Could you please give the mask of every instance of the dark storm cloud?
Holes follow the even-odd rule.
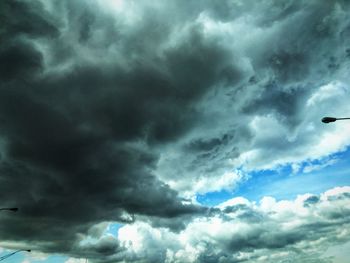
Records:
[[[206,43],[200,28],[192,27],[186,41],[164,51],[163,57],[158,57],[150,50],[143,50],[150,27],[139,28],[136,34],[126,35],[126,41],[133,39],[128,45],[128,51],[133,51],[133,42],[144,41],[141,46],[134,45],[135,61],[131,61],[127,69],[118,64],[118,58],[112,63],[101,61],[96,65],[89,63],[75,63],[81,59],[76,53],[83,47],[66,45],[69,37],[62,28],[62,22],[52,22],[40,2],[2,1],[2,42],[0,55],[2,62],[1,70],[0,109],[2,152],[0,168],[2,206],[20,206],[20,213],[1,217],[1,236],[3,241],[18,241],[30,244],[35,249],[47,252],[60,252],[76,256],[80,255],[77,234],[85,234],[93,224],[103,221],[124,221],[124,213],[171,218],[180,215],[200,213],[202,209],[190,204],[185,206],[176,192],[152,175],[158,157],[151,149],[152,145],[172,141],[188,130],[194,122],[196,114],[191,104],[199,98],[219,79],[230,77],[234,69],[220,68],[227,52],[215,43]],[[69,29],[78,40],[85,45],[91,45],[93,31],[101,26],[98,22],[102,14],[92,11],[97,5],[88,6],[79,12],[80,4],[66,2],[65,6]],[[112,253],[118,249],[118,244],[113,241],[96,246],[96,255]],[[66,61],[74,63],[67,71],[62,72],[52,66]],[[152,66],[140,56],[146,52],[158,62]],[[50,49],[50,54],[45,54],[45,48]],[[183,65],[191,70],[182,71]],[[110,42],[114,41],[111,35]]]
[[[26,2],[22,1],[1,1],[1,16],[3,21],[1,34],[4,40],[8,37],[19,37],[23,34],[34,37],[48,37],[56,35],[58,33],[57,29],[51,22],[49,18],[50,14],[46,13],[42,5],[38,2],[34,2],[30,4]]]
[[[44,11],[41,5],[38,3],[31,5],[18,1],[2,1],[0,5],[1,26],[0,27],[1,31],[0,35],[1,39],[0,56],[1,63],[0,68],[0,76],[2,83],[19,78],[30,78],[42,68],[42,54],[36,50],[32,43],[26,41],[25,37],[53,37],[57,36],[58,31],[56,27],[47,19],[48,15]],[[43,13],[43,15],[38,14]]]

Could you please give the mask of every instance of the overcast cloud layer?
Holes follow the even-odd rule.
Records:
[[[1,0],[0,5],[0,191],[1,207],[17,206],[21,208],[18,214],[2,214],[0,218],[0,246],[15,248],[30,247],[34,250],[47,253],[60,253],[74,257],[88,257],[96,261],[187,262],[280,262],[285,255],[299,257],[298,262],[320,262],[318,258],[325,247],[347,241],[349,225],[349,188],[338,188],[320,196],[304,196],[286,204],[266,197],[259,205],[242,198],[215,208],[204,207],[194,201],[196,195],[226,189],[234,189],[249,178],[249,172],[291,166],[294,172],[305,172],[320,168],[301,164],[320,159],[330,164],[334,161],[330,155],[345,150],[350,143],[349,122],[325,127],[319,120],[325,115],[346,116],[350,111],[349,69],[350,61],[350,3],[346,1],[233,1],[129,1],[117,0],[37,1]],[[101,236],[107,223],[113,221],[126,223],[117,236]]]

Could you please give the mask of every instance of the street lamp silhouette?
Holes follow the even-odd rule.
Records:
[[[31,252],[31,250],[19,249],[21,250],[18,250],[8,254],[1,257],[0,256],[0,261],[2,261],[14,255],[19,252],[23,251],[27,252]]]
[[[0,211],[8,211],[17,212],[18,210],[18,208],[0,208]]]
[[[329,117],[325,117],[320,120],[324,123],[328,123],[337,121],[338,120],[345,120],[350,119],[350,118],[341,118]]]

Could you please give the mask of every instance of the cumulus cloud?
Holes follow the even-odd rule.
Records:
[[[295,200],[282,200],[278,201],[272,197],[263,197],[258,204],[241,197],[229,200],[217,206],[216,211],[209,216],[197,218],[190,222],[184,230],[177,234],[162,228],[152,228],[149,224],[137,223],[123,227],[119,231],[118,237],[122,246],[126,247],[129,255],[138,255],[141,262],[273,262],[332,262],[332,257],[322,256],[328,247],[332,247],[349,242],[350,187],[338,187],[319,195],[306,194],[298,196]],[[137,258],[130,258],[131,262]]]
[[[330,154],[344,150],[350,144],[349,125],[344,123],[326,127],[321,126],[320,118],[329,114],[343,116],[350,111],[349,104],[348,68],[350,55],[347,41],[350,25],[347,1],[223,1],[219,4],[211,1],[98,1],[45,1],[5,0],[0,2],[0,30],[0,192],[1,206],[19,206],[19,214],[3,214],[0,219],[1,246],[16,248],[29,246],[44,253],[61,253],[79,258],[88,252],[91,259],[116,260],[115,255],[121,259],[138,260],[143,249],[127,245],[127,238],[103,237],[101,222],[125,222],[128,228],[149,233],[149,238],[167,231],[167,238],[174,241],[169,252],[156,249],[151,258],[155,263],[157,252],[165,260],[192,258],[205,262],[220,255],[225,260],[227,250],[239,243],[261,251],[279,246],[260,233],[263,225],[269,227],[273,216],[249,232],[260,244],[244,240],[233,240],[220,252],[208,241],[198,244],[187,235],[180,243],[176,234],[210,224],[228,224],[217,208],[210,210],[191,201],[196,194],[235,188],[244,180],[249,180],[248,171],[270,169],[285,165],[297,167],[301,162],[324,158]],[[260,222],[261,211],[252,206],[245,216]],[[291,240],[284,236],[283,245],[291,241],[299,244],[304,235],[291,231]],[[202,218],[208,214],[219,213],[218,217]],[[188,242],[187,248],[178,249],[181,243]],[[245,256],[235,254],[238,261]]]

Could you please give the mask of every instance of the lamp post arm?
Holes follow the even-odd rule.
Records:
[[[32,250],[28,250],[20,249],[22,250],[18,250],[8,254],[1,257],[0,256],[0,261],[2,261],[10,257],[19,252],[24,251],[29,252]]]
[[[14,212],[18,211],[18,208],[14,207],[15,208],[0,208],[0,211],[6,211],[4,210],[8,211],[12,211]]]
[[[338,120],[343,120],[350,119],[349,117],[345,118],[335,118]]]
[[[2,261],[11,256],[17,253],[18,251],[14,252],[8,254],[1,257],[0,256],[0,261]]]
[[[324,123],[328,123],[337,121],[338,120],[345,120],[350,119],[349,117],[343,118],[327,117],[323,117],[321,121]]]

